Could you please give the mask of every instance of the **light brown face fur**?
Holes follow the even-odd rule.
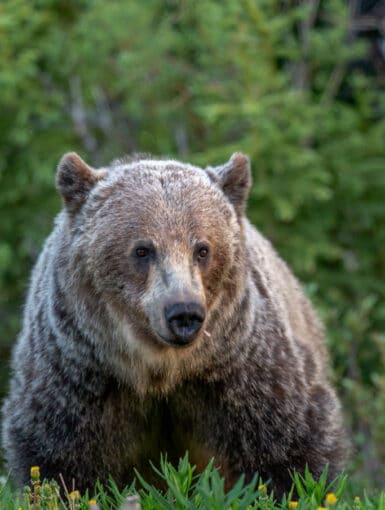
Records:
[[[74,207],[69,207],[68,211],[77,240],[78,258],[84,266],[85,280],[90,283],[104,302],[115,328],[120,331],[126,345],[124,350],[142,350],[145,357],[149,350],[158,355],[164,350],[190,349],[210,339],[210,333],[207,329],[212,311],[226,287],[223,283],[234,264],[237,254],[241,248],[241,223],[237,208],[243,207],[249,185],[249,169],[247,157],[238,154],[224,167],[206,170],[172,161],[141,160],[130,163],[115,164],[112,168],[99,171],[95,184],[89,191],[89,185],[96,173],[92,168],[85,179],[85,163],[79,158],[78,182],[85,199],[73,213]],[[199,324],[196,331],[186,340],[177,336],[171,326],[167,311],[175,306],[179,309],[192,308],[199,311]],[[66,169],[65,158],[59,168],[58,186],[68,204],[67,196],[60,188],[60,176]],[[74,155],[70,155],[72,189],[74,185]],[[240,180],[245,171],[248,179]],[[81,224],[81,230],[76,230],[76,224]]]

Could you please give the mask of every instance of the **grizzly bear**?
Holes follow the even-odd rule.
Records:
[[[146,477],[150,476],[149,460],[157,462],[162,451],[174,462],[188,450],[191,462],[201,468],[213,457],[229,487],[243,474],[248,481],[258,472],[278,497],[291,487],[291,471],[303,472],[306,464],[316,478],[328,464],[330,480],[342,468],[346,449],[339,402],[328,378],[328,362],[322,326],[294,276],[269,243],[245,218],[245,208],[251,181],[249,159],[238,152],[223,166],[202,168],[172,160],[139,157],[114,161],[108,168],[92,169],[76,153],[65,154],[58,167],[56,184],[64,205],[34,269],[24,315],[23,327],[13,354],[11,387],[3,408],[3,444],[8,467],[18,484],[28,483],[30,466],[39,465],[43,477],[74,479],[79,489],[92,488],[97,478],[105,482],[110,474],[120,487],[132,481],[135,467]]]

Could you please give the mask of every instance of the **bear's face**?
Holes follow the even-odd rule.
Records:
[[[224,287],[224,282],[235,263],[241,240],[241,218],[250,181],[248,159],[237,153],[225,167],[205,170],[174,161],[140,160],[129,163],[115,164],[110,168],[96,171],[87,166],[78,156],[71,154],[64,157],[59,167],[57,182],[68,212],[68,220],[73,226],[73,244],[84,267],[84,276],[105,304],[112,321],[124,329],[128,342],[145,342],[155,348],[168,347],[186,347],[211,334],[206,329],[208,318]]]

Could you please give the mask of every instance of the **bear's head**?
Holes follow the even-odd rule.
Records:
[[[244,258],[243,227],[244,210],[251,181],[249,159],[241,153],[235,153],[227,163],[222,166],[204,169],[172,160],[138,159],[117,161],[109,167],[96,170],[90,167],[76,153],[68,153],[62,159],[57,170],[57,187],[64,201],[66,229],[71,251],[72,271],[78,276],[74,279],[84,288],[80,291],[104,306],[97,312],[107,316],[94,319],[107,322],[112,330],[124,331],[123,350],[140,349],[142,344],[153,350],[191,348],[196,344],[208,341],[215,326],[212,319],[216,309],[216,320],[222,320],[231,301],[236,299],[239,266]]]

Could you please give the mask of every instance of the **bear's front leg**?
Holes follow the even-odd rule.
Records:
[[[326,383],[315,385],[299,395],[288,395],[284,398],[262,386],[257,386],[251,377],[246,385],[242,376],[236,375],[235,377],[209,384],[203,382],[186,385],[175,400],[175,409],[178,409],[178,425],[185,433],[187,448],[192,449],[191,462],[203,467],[210,457],[215,457],[215,463],[221,470],[226,479],[226,485],[231,486],[244,473],[246,481],[250,481],[257,473],[279,499],[290,490],[292,483],[291,473],[295,470],[302,473],[307,465],[315,478],[319,477],[326,465],[329,465],[329,480],[333,479],[341,468],[346,449],[339,408],[333,391]]]
[[[21,393],[14,393],[12,398],[7,399],[4,409],[5,416],[4,439],[8,447],[7,463],[12,469],[12,476],[20,487],[29,483],[31,466],[39,466],[42,478],[55,479],[60,483],[62,477],[69,488],[75,480],[76,488],[83,492],[87,489],[92,491],[97,479],[106,484],[110,475],[121,488],[133,481],[135,467],[139,469],[148,465],[150,443],[154,441],[152,437],[156,412],[151,404],[139,400],[133,392],[126,390],[115,383],[111,384],[101,396],[87,394],[84,389],[62,384],[62,393],[66,398],[66,405],[62,405],[51,392],[40,386],[31,398],[22,398]],[[148,413],[153,417],[151,423],[147,418]]]

